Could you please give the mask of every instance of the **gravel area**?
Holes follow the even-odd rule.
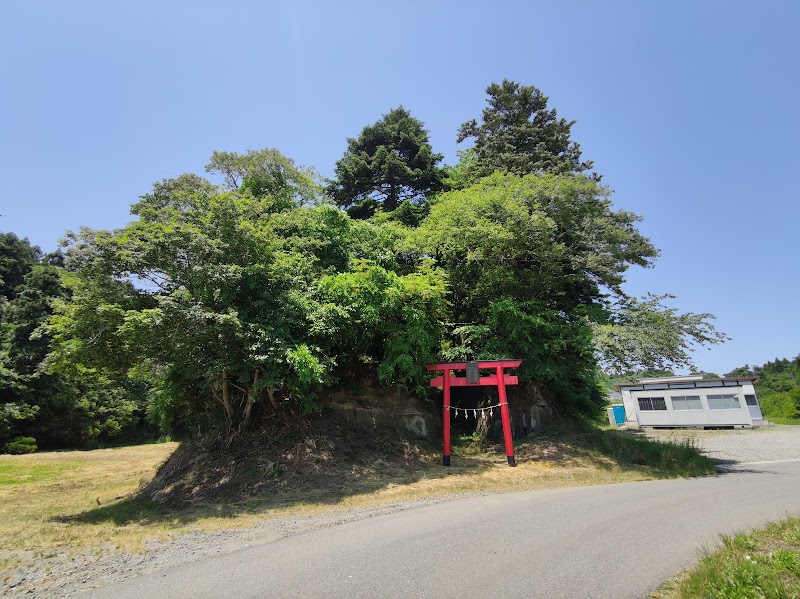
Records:
[[[678,442],[690,442],[710,457],[725,463],[746,463],[791,460],[800,460],[800,426],[774,425],[751,429],[719,430],[692,430],[682,429],[645,431],[647,437]]]

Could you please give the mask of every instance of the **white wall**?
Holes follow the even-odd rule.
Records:
[[[753,422],[744,397],[745,393],[754,394],[752,383],[733,387],[711,387],[692,389],[688,388],[660,390],[631,390],[623,387],[621,390],[626,411],[626,423],[636,426],[721,426],[739,425],[752,426]],[[709,409],[707,395],[734,394],[739,399],[739,409]],[[673,410],[671,397],[696,396],[701,397],[702,410]],[[644,397],[664,397],[667,410],[640,411],[638,399]]]

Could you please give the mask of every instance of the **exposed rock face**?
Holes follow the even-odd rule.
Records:
[[[355,389],[337,390],[321,400],[321,404],[328,410],[333,418],[349,425],[371,430],[389,428],[410,433],[417,437],[439,442],[442,435],[441,400],[435,403],[422,400],[409,393],[373,385],[371,381],[363,380]],[[513,437],[522,438],[534,432],[541,431],[556,414],[546,398],[535,385],[529,384],[519,388],[509,388],[510,413]],[[458,388],[457,405],[470,409],[497,402],[496,390],[478,387],[474,389]],[[486,427],[486,435],[493,440],[502,440],[503,436],[499,409],[490,420],[481,415],[477,421],[465,423],[451,419],[453,430],[464,430],[465,425],[468,433],[476,427]]]
[[[513,390],[509,395],[509,403],[513,437],[522,438],[534,432],[542,430],[550,420],[554,418],[555,412],[545,396],[535,384],[528,383]]]
[[[380,387],[373,387],[370,381],[363,381],[358,390],[338,390],[323,398],[321,403],[324,408],[330,411],[331,416],[350,425],[373,430],[384,428],[390,428],[405,431],[417,437],[435,441],[441,438],[441,419],[433,403],[415,397],[409,393]]]

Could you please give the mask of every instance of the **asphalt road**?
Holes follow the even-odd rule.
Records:
[[[700,479],[659,481],[541,491],[461,499],[310,532],[131,579],[106,588],[95,589],[79,597],[148,598],[326,598],[424,598],[544,597],[606,598],[645,597],[667,579],[698,559],[701,549],[719,543],[719,533],[733,533],[800,512],[800,460],[736,466],[729,473]]]

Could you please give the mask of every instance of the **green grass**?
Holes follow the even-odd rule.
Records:
[[[652,597],[660,599],[687,599],[694,598],[735,599],[779,599],[800,597],[800,518],[795,517],[771,524],[767,528],[733,536],[722,536],[722,547],[711,553],[707,553],[697,565],[668,583]]]
[[[18,462],[0,461],[0,486],[5,485],[30,485],[53,478],[76,467],[75,463],[41,464],[30,465]]]
[[[793,418],[789,418],[777,416],[765,416],[769,422],[774,424],[787,425],[800,425],[800,419]]]
[[[557,426],[551,428],[546,434],[562,441],[584,447],[612,461],[623,469],[638,469],[649,474],[653,478],[693,477],[712,474],[717,470],[714,461],[700,453],[692,439],[676,440],[661,440],[649,438],[641,431],[612,429],[595,426],[589,423],[564,428]]]

